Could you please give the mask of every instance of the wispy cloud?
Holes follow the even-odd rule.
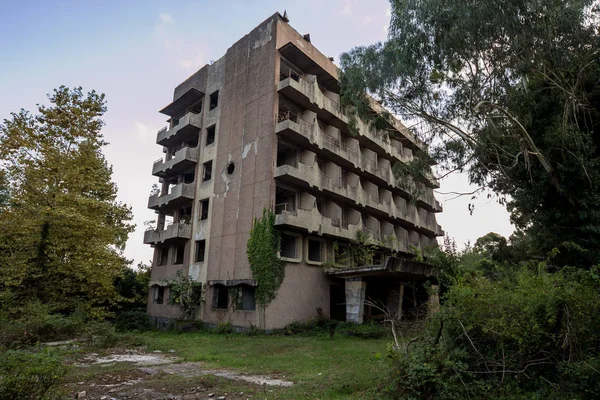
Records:
[[[135,132],[136,138],[141,139],[145,139],[149,137],[151,133],[149,126],[137,120],[133,122],[135,128]]]
[[[187,40],[178,33],[179,28],[174,19],[170,14],[164,13],[160,13],[154,31],[154,38],[158,45],[162,47],[166,54],[167,58],[180,68],[189,73],[198,69],[204,65],[204,55],[197,43]]]
[[[174,21],[173,17],[169,14],[165,13],[161,13],[160,15],[159,13],[159,19],[164,23],[169,24],[173,24],[174,22]]]

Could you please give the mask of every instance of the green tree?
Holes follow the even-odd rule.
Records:
[[[514,223],[529,236],[541,256],[563,242],[572,242],[590,251],[585,253],[564,251],[561,263],[587,266],[600,262],[600,212],[597,205],[600,200],[600,156],[598,152],[600,121],[600,36],[598,28],[599,4],[597,0],[578,0],[569,2],[509,0],[505,1],[451,2],[444,0],[392,0],[389,36],[386,42],[352,50],[341,58],[341,82],[343,103],[351,113],[385,130],[387,114],[373,112],[368,93],[384,104],[391,112],[411,121],[420,121],[412,129],[430,145],[432,155],[439,163],[444,174],[456,170],[468,171],[471,183],[494,190],[502,202],[506,201]],[[425,174],[422,157],[406,168],[417,174]]]
[[[52,306],[52,311],[69,312],[79,307],[96,316],[102,315],[117,299],[114,282],[127,262],[122,253],[128,235],[135,227],[129,223],[132,217],[130,209],[116,200],[117,186],[111,181],[112,169],[105,160],[102,149],[106,144],[101,133],[103,122],[101,118],[106,109],[104,96],[93,91],[84,95],[81,88],[71,89],[61,86],[49,96],[49,106],[39,105],[36,115],[24,110],[13,114],[0,125],[0,159],[4,168],[5,181],[10,189],[10,202],[0,215],[0,288],[3,298],[11,297],[18,305],[35,300]]]

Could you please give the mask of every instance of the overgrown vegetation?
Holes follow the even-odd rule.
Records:
[[[596,328],[600,322],[600,281],[595,267],[588,271],[572,268],[565,268],[557,272],[549,272],[548,267],[558,252],[552,252],[547,260],[516,265],[510,262],[512,248],[500,235],[490,234],[481,239],[475,247],[458,254],[451,248],[437,258],[450,257],[459,265],[458,273],[448,278],[452,283],[445,294],[443,307],[435,317],[429,320],[421,336],[399,351],[394,350],[390,354],[394,364],[394,375],[390,383],[391,392],[398,398],[460,399],[558,398],[588,399],[597,398],[600,393],[598,377],[600,336]],[[490,239],[503,246],[490,245]]]
[[[203,295],[203,284],[195,280],[190,276],[185,276],[181,270],[178,270],[175,279],[166,280],[166,282],[170,288],[171,292],[171,300],[172,304],[179,306],[182,312],[182,316],[184,320],[193,320],[197,309],[204,300]]]
[[[280,236],[279,232],[275,227],[275,213],[271,210],[264,209],[263,214],[261,218],[255,218],[252,226],[247,244],[247,254],[253,278],[257,281],[258,285],[255,291],[255,295],[256,303],[263,308],[273,300],[285,276],[285,262],[278,257],[278,253],[280,242]]]
[[[51,349],[38,348],[34,350],[10,350],[0,354],[0,398],[4,400],[17,400],[28,399],[32,400],[64,398],[64,394],[57,390],[57,386],[69,371],[69,367],[65,365],[63,354]]]

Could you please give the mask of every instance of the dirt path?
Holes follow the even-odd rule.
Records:
[[[161,352],[146,353],[134,350],[122,350],[103,356],[94,353],[83,357],[76,366],[82,376],[93,376],[93,378],[83,380],[71,386],[76,398],[107,400],[142,399],[160,400],[167,399],[210,399],[215,400],[251,398],[256,390],[263,391],[272,388],[291,387],[293,382],[271,376],[249,375],[226,369],[208,369],[200,362],[185,362],[181,359]]]

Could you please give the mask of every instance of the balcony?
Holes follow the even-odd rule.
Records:
[[[190,203],[194,199],[195,185],[194,183],[184,184],[186,183],[181,183],[174,186],[168,194],[161,195],[157,194],[150,197],[148,203],[148,208],[158,210],[175,207]]]
[[[192,139],[197,136],[202,125],[202,113],[198,113],[188,112],[176,122],[178,123],[170,128],[163,128],[158,133],[156,143],[162,146],[168,147],[184,141]]]
[[[191,238],[191,225],[186,223],[175,223],[160,231],[154,230],[149,230],[144,233],[144,244],[148,244],[155,245],[172,241],[181,240],[187,240]]]
[[[185,146],[176,152],[171,159],[166,161],[162,158],[154,162],[152,169],[152,173],[154,176],[163,177],[175,175],[189,168],[197,163],[199,156],[199,147],[191,147]]]
[[[444,233],[436,222],[422,219],[416,212],[409,213],[406,209],[402,210],[391,201],[380,201],[379,196],[370,194],[359,182],[358,186],[342,185],[339,179],[332,178],[319,170],[316,165],[309,166],[299,162],[294,165],[283,165],[274,168],[274,178],[293,184],[298,187],[313,188],[327,194],[327,197],[348,203],[353,203],[352,207],[366,208],[371,213],[391,217],[397,221],[402,220],[409,228],[425,230],[440,236]],[[287,204],[278,205],[277,212],[282,211],[281,207]],[[302,210],[293,210],[297,212]]]
[[[320,89],[316,79],[311,82],[303,77],[298,77],[297,81],[292,76],[283,80],[278,83],[278,91],[302,106],[306,109],[310,110],[316,113],[323,119],[330,122],[334,126],[341,129],[344,129],[348,121],[347,117],[343,114],[340,104],[323,94]]]
[[[309,210],[298,208],[293,209],[279,205],[279,207],[276,206],[276,217],[275,226],[288,226],[298,228],[314,234],[342,238],[349,240],[355,240],[360,225],[341,223],[340,219],[326,217],[320,214],[316,208]]]

